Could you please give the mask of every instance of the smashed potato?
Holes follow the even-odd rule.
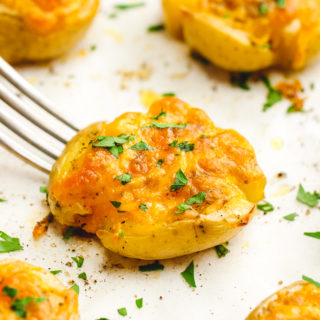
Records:
[[[285,68],[298,69],[303,67],[308,59],[320,50],[320,0],[288,0],[284,1],[264,0],[163,0],[167,28],[170,34],[187,42],[190,47],[201,54],[215,64],[227,70],[234,71],[254,71],[273,66],[281,66]]]
[[[256,309],[252,311],[246,320],[274,320],[279,319],[302,320],[316,320],[320,319],[320,289],[308,282],[304,281],[298,281],[278,291],[259,304]]]
[[[0,55],[10,63],[16,63],[24,61],[30,61],[47,60],[62,55],[72,48],[82,37],[90,24],[97,11],[99,0],[0,0]]]
[[[155,102],[147,114],[135,113],[125,113],[110,123],[101,122],[96,123],[81,131],[68,143],[64,151],[55,164],[50,175],[48,199],[52,213],[60,223],[81,228],[98,236],[106,248],[125,256],[143,259],[160,259],[180,256],[208,248],[225,242],[236,235],[250,220],[255,210],[255,203],[263,198],[266,180],[257,163],[253,149],[246,139],[233,130],[226,130],[215,127],[204,111],[192,107],[177,98],[166,98]]]
[[[18,320],[22,318],[32,320],[79,320],[78,307],[78,296],[74,290],[66,288],[53,274],[39,267],[29,264],[25,262],[13,259],[0,260],[0,319],[11,320]]]

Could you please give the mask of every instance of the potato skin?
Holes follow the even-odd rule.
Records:
[[[280,319],[301,320],[316,320],[320,319],[320,289],[308,282],[304,281],[298,281],[278,291],[259,304],[250,314],[245,320],[276,320]]]
[[[264,197],[265,178],[256,161],[254,150],[246,140],[235,131],[217,128],[203,111],[192,107],[177,98],[165,98],[154,103],[147,114],[135,113],[125,113],[109,124],[102,122],[94,124],[81,131],[68,144],[63,153],[54,166],[50,175],[48,199],[52,213],[60,223],[80,227],[88,232],[96,233],[106,248],[125,256],[143,259],[161,259],[179,256],[205,249],[225,242],[234,236],[249,222],[255,211],[255,203]],[[123,145],[124,151],[118,159],[107,150],[102,148],[92,148],[88,141],[94,140],[99,136],[117,136],[121,134],[133,134],[135,139]],[[181,214],[176,214],[177,206],[184,203],[191,197],[201,192],[206,192],[206,203],[193,205],[192,210],[188,210]],[[150,125],[154,117],[165,111],[165,116],[159,118],[157,122],[175,124],[189,124],[186,128],[175,129],[141,128]],[[177,191],[169,191],[180,168],[188,179],[187,185]],[[176,140],[194,144],[194,150],[186,152],[168,145]],[[141,140],[154,150],[135,151],[129,148]],[[124,185],[114,177],[130,172],[132,180]],[[109,201],[121,202],[120,208],[115,208]],[[144,211],[138,207],[145,203],[148,209]],[[156,165],[159,159],[164,159],[162,166]]]
[[[67,52],[82,38],[90,24],[96,13],[99,5],[99,0],[49,0],[45,1],[37,0],[2,0],[0,3],[0,55],[6,60],[11,63],[16,63],[28,61],[38,61],[45,60],[57,57]]]
[[[17,316],[11,308],[12,302],[16,299],[20,299],[34,297],[43,297],[46,299],[39,303],[32,303],[26,306],[27,316],[25,319],[34,320],[79,320],[78,307],[78,297],[74,290],[66,288],[55,276],[48,271],[41,268],[19,260],[11,259],[2,259],[0,262],[0,318],[8,320],[19,320],[22,318]],[[18,290],[16,297],[11,298],[3,293],[3,288],[7,286]]]
[[[170,34],[186,41],[193,50],[197,51],[213,63],[227,70],[234,71],[254,71],[273,66],[278,66],[290,69],[299,69],[305,66],[307,60],[318,52],[320,48],[320,0],[286,0],[286,8],[279,8],[274,0],[254,0],[250,1],[240,0],[224,0],[220,1],[208,0],[163,0],[163,6],[165,14],[167,28]],[[261,4],[265,5],[267,11],[263,14],[259,13]]]

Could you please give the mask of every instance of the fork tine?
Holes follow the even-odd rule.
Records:
[[[32,145],[51,157],[55,159],[60,155],[64,147],[64,145],[45,133],[28,121],[20,116],[13,110],[4,106],[0,105],[0,121],[16,134]],[[18,118],[21,117],[21,119]]]
[[[44,154],[36,151],[38,150],[31,151],[32,147],[28,145],[21,139],[0,123],[0,143],[10,151],[19,157],[23,158],[25,161],[44,172],[48,174],[51,170],[54,160],[50,158]]]
[[[78,131],[79,129],[69,122],[53,111],[54,107],[49,99],[48,99],[43,95],[39,92],[30,84],[13,68],[2,58],[0,56],[0,74],[12,84],[22,92],[33,101],[45,110],[50,114],[75,131]]]
[[[4,85],[0,84],[0,98],[7,104],[31,122],[46,132],[60,141],[65,143],[73,137],[74,133],[70,128],[59,125],[59,124],[54,118],[50,119],[44,114],[41,115],[39,112],[37,112],[33,106],[28,104],[14,94],[9,91]]]

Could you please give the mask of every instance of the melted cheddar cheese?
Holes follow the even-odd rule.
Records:
[[[304,281],[300,281],[280,290],[260,304],[249,316],[246,320],[280,320],[284,319],[297,320],[316,320],[320,319],[320,289],[314,285]]]
[[[49,201],[53,213],[61,223],[80,227],[89,232],[96,233],[103,238],[103,232],[107,230],[114,235],[115,240],[120,238],[119,232],[123,231],[126,236],[143,236],[165,226],[169,227],[177,222],[187,222],[194,223],[217,212],[217,216],[223,221],[228,221],[229,228],[235,229],[248,223],[255,207],[254,203],[262,199],[265,183],[265,177],[257,164],[253,148],[242,136],[233,130],[224,130],[216,127],[202,110],[191,107],[177,98],[165,98],[154,103],[147,114],[135,113],[125,113],[111,123],[97,123],[80,132],[67,146],[66,150],[58,160],[51,173],[49,191]],[[135,136],[132,141],[123,144],[123,151],[118,158],[105,148],[93,148],[94,142],[99,136],[110,137],[117,137],[122,134]],[[177,214],[178,206],[187,202],[189,198],[205,191],[205,202],[192,205],[183,213]],[[188,179],[186,185],[175,191],[170,190],[180,169]],[[240,215],[238,209],[226,211],[228,207],[238,202],[246,208],[246,212]],[[183,128],[163,128],[151,127],[154,122],[164,124],[179,125]],[[193,150],[183,151],[177,147],[182,142],[194,145]],[[149,150],[133,150],[132,147],[142,141],[147,145]],[[130,175],[130,182],[124,183],[118,179],[124,174]],[[116,207],[111,202],[122,203]],[[142,205],[147,206],[145,210],[140,209]],[[175,142],[176,146],[169,146]]]
[[[11,320],[19,320],[22,318],[29,320],[79,320],[78,307],[78,297],[74,290],[66,288],[55,276],[39,267],[17,260],[11,259],[0,260],[0,319]],[[23,317],[16,314],[13,308],[15,302],[26,298],[41,298],[42,302],[31,302],[26,304],[24,308],[27,316]],[[13,295],[8,295],[6,289],[14,289],[17,293]]]

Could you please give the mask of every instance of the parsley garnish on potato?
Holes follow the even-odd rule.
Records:
[[[218,256],[218,258],[222,258],[223,257],[231,251],[223,245],[218,245],[214,247],[216,248],[215,249]]]
[[[311,278],[308,277],[304,275],[303,274],[302,279],[314,285],[319,288],[320,288],[320,283],[316,281]]]
[[[161,264],[157,261],[155,261],[155,262],[151,264],[143,265],[139,266],[139,271],[144,272],[160,270],[163,270],[164,269],[164,265]]]
[[[114,179],[119,180],[120,180],[122,185],[125,185],[130,182],[132,177],[131,176],[129,173],[127,174],[123,174],[119,176],[118,176]]]
[[[176,191],[183,187],[187,184],[188,180],[184,173],[183,173],[181,169],[179,169],[177,173],[174,181],[170,188],[170,191]]]
[[[177,207],[179,210],[180,211],[175,211],[176,214],[180,214],[185,212],[186,210],[191,209],[190,205],[199,204],[204,203],[206,197],[206,193],[205,192],[201,192],[194,196],[189,198],[186,202],[186,203],[178,205]]]

